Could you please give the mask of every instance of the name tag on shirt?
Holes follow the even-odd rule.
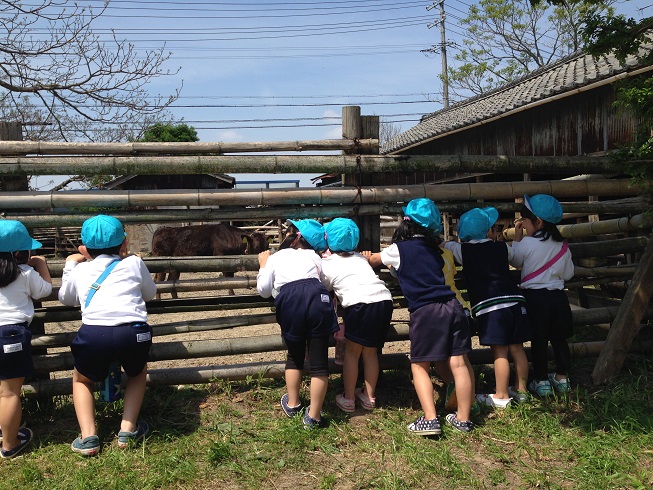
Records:
[[[3,346],[3,350],[5,354],[13,353],[22,351],[23,349],[22,343],[16,343],[14,344],[8,344]]]
[[[331,302],[330,301],[330,296],[327,294],[321,294],[321,301],[327,303]]]
[[[137,342],[146,342],[150,340],[151,340],[151,334],[150,332],[146,332],[144,333],[138,333],[137,336]]]

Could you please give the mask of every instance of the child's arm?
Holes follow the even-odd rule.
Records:
[[[41,256],[31,256],[28,261],[27,265],[31,266],[45,281],[51,284],[52,282],[51,274],[50,274],[45,257]]]
[[[513,241],[515,242],[519,242],[522,240],[523,236],[523,222],[522,220],[518,220],[515,224],[514,233],[514,237]]]
[[[257,290],[258,294],[265,298],[271,297],[274,286],[274,271],[266,268],[267,263],[270,256],[270,251],[268,250],[260,253],[259,252],[258,259],[260,267],[257,277]]]
[[[382,265],[383,265],[381,258],[381,254],[379,253],[373,253],[370,251],[363,251],[362,250],[361,255],[367,259],[370,265],[374,268],[378,267]]]

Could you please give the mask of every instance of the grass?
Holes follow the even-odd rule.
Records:
[[[486,411],[476,420],[477,428],[472,434],[459,434],[447,426],[440,438],[422,438],[408,433],[405,426],[421,413],[407,372],[385,372],[376,394],[381,406],[373,412],[358,410],[350,417],[338,411],[332,399],[341,389],[340,377],[332,375],[325,410],[328,425],[318,430],[304,431],[300,418],[287,419],[278,407],[278,400],[285,391],[282,380],[248,379],[241,382],[218,381],[195,387],[161,387],[148,389],[142,413],[154,430],[144,444],[125,451],[117,448],[114,439],[121,413],[121,404],[98,404],[98,421],[103,447],[100,457],[85,459],[71,452],[70,445],[78,430],[70,398],[61,397],[41,406],[30,400],[25,402],[25,417],[37,436],[30,451],[15,460],[0,461],[0,488],[49,489],[148,489],[274,488],[359,489],[543,488],[547,489],[646,488],[653,487],[653,367],[647,359],[630,357],[621,377],[601,390],[580,384],[569,396],[543,400],[501,411]],[[578,361],[573,379],[583,379],[582,373],[591,371],[593,360]],[[482,372],[488,386],[492,386],[491,371]]]

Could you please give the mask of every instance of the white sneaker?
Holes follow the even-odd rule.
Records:
[[[476,394],[476,400],[480,403],[499,409],[505,409],[511,404],[512,398],[502,399],[495,398],[493,394]]]

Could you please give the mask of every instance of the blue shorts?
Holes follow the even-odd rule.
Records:
[[[74,357],[74,365],[78,372],[95,382],[100,382],[108,375],[110,363],[118,361],[127,375],[131,377],[136,376],[142,372],[147,362],[152,341],[152,328],[146,323],[129,323],[115,326],[106,326],[82,325],[71,345],[72,353]]]
[[[445,360],[451,357],[471,353],[471,337],[469,323],[462,306],[456,298],[452,298],[446,303],[431,303],[421,307],[411,313],[409,326],[410,348],[411,362],[432,362]]]
[[[491,311],[478,316],[477,315],[479,343],[482,345],[503,345],[520,344],[531,340],[531,330],[526,306],[522,303],[511,306]]]
[[[275,299],[276,315],[277,321],[280,325],[283,338],[292,342],[301,341],[315,337],[323,337],[334,333],[339,330],[337,318],[330,295],[326,289],[318,279],[302,279],[284,285]]]
[[[5,380],[19,378],[23,378],[32,374],[34,370],[31,352],[31,341],[32,335],[27,327],[27,323],[0,326],[0,379]]]
[[[343,309],[343,318],[345,326],[345,338],[351,341],[364,346],[381,348],[384,344],[390,325],[393,309],[393,302],[389,300],[367,304],[359,303]]]

